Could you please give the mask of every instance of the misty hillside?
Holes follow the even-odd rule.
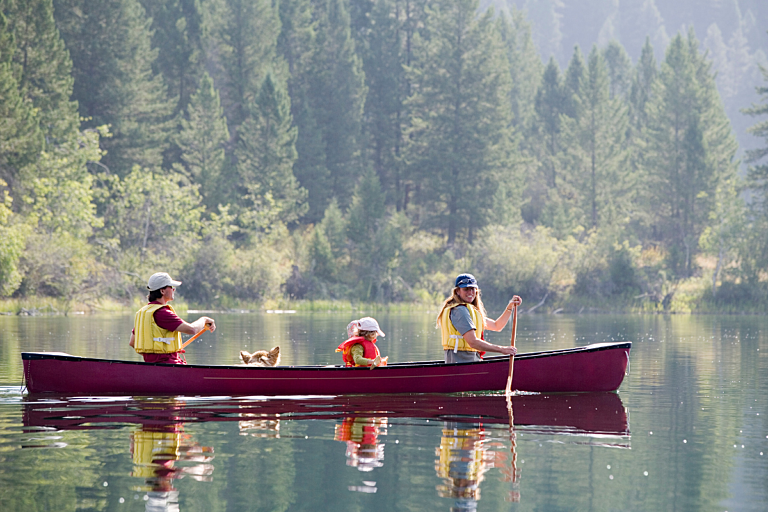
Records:
[[[717,80],[718,88],[742,151],[759,146],[759,139],[746,133],[746,129],[755,121],[739,111],[759,99],[754,89],[761,81],[758,65],[768,63],[768,1],[764,0],[483,0],[483,6],[493,4],[497,10],[514,8],[525,11],[533,26],[534,41],[544,61],[553,56],[564,70],[577,44],[586,55],[594,43],[603,48],[612,38],[620,42],[635,63],[647,36],[651,40],[658,62],[662,62],[669,39],[679,32],[686,32],[692,25],[698,38],[713,60],[713,67],[718,73]]]

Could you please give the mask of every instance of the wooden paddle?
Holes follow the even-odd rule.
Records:
[[[203,329],[183,343],[181,347],[182,349],[184,348],[200,336],[205,332],[210,330],[210,324],[206,324]]]
[[[509,361],[508,379],[507,380],[505,392],[507,396],[511,395],[511,387],[513,375],[514,355],[511,355]],[[513,307],[513,320],[512,324],[511,345],[513,348],[515,345],[516,338],[517,318],[517,310],[518,304],[514,302]]]

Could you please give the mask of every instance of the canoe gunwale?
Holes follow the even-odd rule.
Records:
[[[183,368],[212,369],[230,369],[260,371],[293,371],[297,370],[308,371],[371,371],[366,367],[347,367],[340,365],[288,365],[272,367],[267,367],[244,365],[206,365],[190,364],[184,365],[98,358],[92,358],[72,355],[59,352],[21,352],[22,361],[45,360],[54,360],[136,365],[145,367],[150,366]],[[598,352],[606,350],[631,349],[632,342],[602,343],[566,349],[544,351],[519,354],[515,356],[515,361],[528,360],[574,354]],[[394,363],[376,368],[377,372],[389,369],[403,369],[438,366],[443,367],[463,367],[476,365],[480,366],[509,360],[508,356],[491,356],[479,362],[447,363],[438,360]]]

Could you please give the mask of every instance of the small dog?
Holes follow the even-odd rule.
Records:
[[[277,366],[280,361],[280,349],[278,345],[269,351],[261,350],[251,353],[244,351],[240,351],[240,356],[245,364],[249,365],[265,367],[270,367]]]

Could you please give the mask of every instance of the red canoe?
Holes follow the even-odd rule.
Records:
[[[192,395],[209,396],[278,395],[328,395],[386,393],[447,393],[501,390],[505,388],[509,365],[507,356],[491,357],[481,362],[448,364],[439,361],[396,363],[374,369],[333,366],[283,366],[271,368],[240,366],[194,365],[172,365],[78,357],[61,353],[30,352],[22,354],[26,385],[29,393],[50,393],[92,395]],[[587,392],[614,391],[621,385],[628,365],[631,342],[596,344],[578,348],[529,353],[516,356],[512,386],[515,390],[537,392]]]

